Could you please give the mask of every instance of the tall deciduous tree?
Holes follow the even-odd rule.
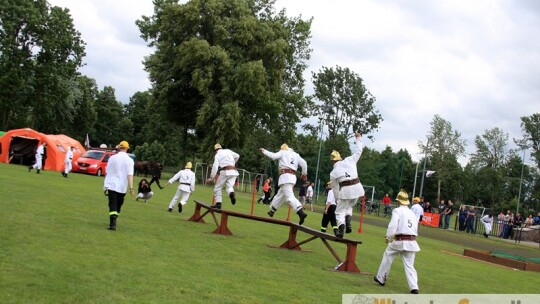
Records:
[[[7,129],[13,126],[28,125],[44,132],[53,132],[66,127],[61,125],[71,122],[74,115],[73,105],[68,103],[70,92],[73,88],[78,69],[81,65],[84,54],[84,45],[79,32],[75,30],[69,11],[58,7],[50,7],[46,0],[0,0],[0,86],[3,90],[0,94],[0,127]],[[58,124],[51,124],[50,121],[56,121]]]
[[[449,178],[453,168],[457,162],[457,157],[464,155],[466,143],[466,141],[461,138],[461,134],[457,131],[452,129],[451,123],[442,118],[440,115],[435,115],[433,119],[430,123],[431,127],[429,134],[427,136],[427,143],[419,141],[418,145],[422,153],[427,153],[427,154],[436,172],[437,184],[437,201],[439,201],[441,196],[441,184]]]
[[[120,135],[122,133],[118,126],[122,118],[122,114],[123,105],[115,98],[115,91],[111,86],[106,86],[103,90],[98,93],[95,108],[97,113],[98,119],[95,125],[95,132],[91,138],[94,138],[93,142],[97,142],[99,144],[105,144],[114,147],[121,140],[131,140],[131,138],[121,138]]]
[[[195,0],[182,4],[172,0],[154,1],[155,7],[154,16],[143,16],[137,23],[143,37],[156,51],[146,59],[145,65],[150,77],[158,104],[168,109],[169,119],[184,127],[184,133],[194,128],[207,149],[216,142],[229,146],[242,146],[248,131],[257,126],[267,127],[271,130],[290,131],[300,119],[307,114],[306,99],[303,95],[304,80],[302,74],[306,67],[305,63],[310,54],[309,44],[311,20],[306,21],[299,18],[287,18],[284,10],[276,13],[273,7],[275,0]]]
[[[342,68],[336,65],[336,69],[324,67],[317,73],[313,72],[312,75],[315,93],[314,97],[323,103],[316,108],[315,113],[322,117],[324,123],[328,126],[330,138],[334,138],[337,134],[342,133],[346,134],[357,130],[363,134],[367,134],[377,130],[382,119],[382,117],[375,108],[375,98],[366,88],[361,77],[357,74],[348,68]]]
[[[504,132],[499,128],[495,127],[494,129],[486,130],[482,136],[477,135],[475,139],[476,152],[471,156],[471,163],[472,163],[480,167],[489,167],[496,170],[503,166],[507,159],[508,134]]]
[[[538,168],[540,168],[540,113],[535,113],[530,116],[521,117],[521,126],[524,138],[527,143],[533,150],[533,155],[536,161]]]

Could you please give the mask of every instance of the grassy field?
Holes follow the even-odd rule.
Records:
[[[66,180],[56,171],[45,171],[39,175],[23,166],[0,164],[0,303],[327,303],[341,303],[341,295],[345,293],[409,293],[401,261],[397,258],[385,288],[372,281],[385,248],[384,239],[385,228],[374,225],[364,225],[362,234],[354,233],[350,237],[364,242],[359,246],[356,261],[363,274],[340,273],[328,270],[337,264],[322,242],[311,242],[303,246],[308,252],[297,252],[271,248],[266,245],[279,245],[286,240],[289,228],[237,218],[229,218],[229,227],[235,236],[228,237],[210,234],[215,227],[213,222],[202,224],[187,221],[194,209],[193,198],[211,202],[211,188],[198,185],[183,213],[165,211],[176,188],[171,186],[161,190],[154,186],[155,196],[148,203],[136,202],[134,198],[127,198],[118,221],[118,231],[108,231],[108,203],[102,191],[103,177],[72,174]],[[421,293],[506,293],[529,294],[538,293],[539,273],[516,271],[446,253],[463,253],[464,246],[420,236],[419,243],[422,250],[415,258]],[[237,206],[231,206],[226,198],[223,208],[250,213],[252,195],[239,193]],[[320,228],[321,214],[308,211],[307,226]],[[255,205],[255,214],[265,215],[267,206]],[[287,208],[281,208],[275,216],[282,219],[287,216]],[[344,257],[345,246],[334,244],[338,254]],[[493,242],[477,235],[478,242]],[[501,248],[514,245],[500,242]],[[307,235],[299,233],[299,241]],[[296,213],[290,219],[297,221]]]

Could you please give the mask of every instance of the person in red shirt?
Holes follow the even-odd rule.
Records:
[[[385,210],[387,213],[390,207],[391,201],[391,200],[388,193],[383,197],[382,202],[383,206],[384,204]]]

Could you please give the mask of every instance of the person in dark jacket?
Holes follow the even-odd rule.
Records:
[[[138,188],[138,192],[137,196],[136,201],[139,201],[139,199],[144,199],[145,204],[153,195],[150,184],[149,184],[148,180],[143,178],[139,183]]]
[[[159,181],[161,177],[161,172],[163,168],[163,167],[160,163],[153,161],[149,161],[147,165],[149,173],[153,176],[149,184],[151,186],[152,183],[156,182],[156,183],[160,189],[164,188],[161,186]]]

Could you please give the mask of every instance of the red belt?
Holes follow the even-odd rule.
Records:
[[[296,174],[296,171],[288,168],[282,168],[284,169],[280,169],[280,174],[286,174],[284,173],[294,174],[292,175]]]
[[[360,182],[359,178],[356,178],[351,180],[340,182],[339,184],[340,188],[343,187],[353,185],[360,183]]]
[[[397,241],[414,241],[416,240],[416,236],[414,235],[396,235],[394,239]]]
[[[228,165],[230,166],[225,166],[220,169],[222,170],[234,170],[236,169],[234,165]]]

